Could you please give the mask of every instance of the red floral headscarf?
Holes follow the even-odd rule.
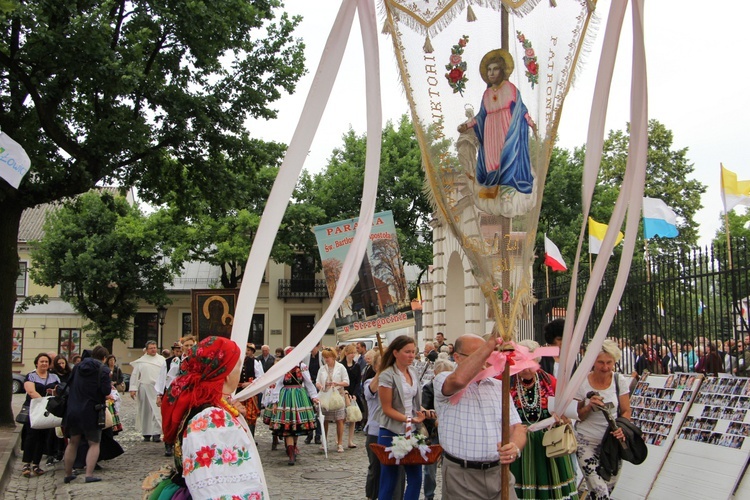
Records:
[[[168,388],[162,401],[162,424],[165,442],[174,444],[179,427],[185,415],[193,408],[206,404],[218,404],[222,397],[223,384],[236,365],[241,353],[239,348],[232,340],[216,336],[206,338],[194,347],[187,357],[181,361],[179,375]]]

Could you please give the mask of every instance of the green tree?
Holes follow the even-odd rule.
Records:
[[[254,165],[250,168],[238,166],[237,171],[245,170],[247,174],[239,177],[221,200],[201,200],[199,193],[192,197],[176,192],[170,193],[166,221],[170,226],[164,226],[165,234],[170,234],[173,243],[178,250],[173,258],[179,262],[190,260],[206,262],[221,268],[221,286],[225,288],[236,288],[243,279],[247,257],[258,230],[262,213],[279,169],[275,164],[281,161],[282,147],[278,144],[277,155],[264,160],[272,162],[272,166]],[[297,253],[315,254],[315,238],[310,228],[324,221],[324,215],[321,209],[312,205],[292,203],[287,209],[271,253],[271,260],[292,266]],[[246,158],[240,163],[248,163]]]
[[[208,199],[221,199],[232,187],[234,164],[224,159],[263,156],[266,144],[251,138],[244,125],[249,117],[271,119],[277,115],[271,104],[280,98],[282,90],[291,93],[304,70],[303,45],[292,36],[299,19],[277,14],[281,1],[216,0],[211,2],[179,2],[132,0],[89,1],[58,0],[53,2],[24,2],[0,11],[0,129],[20,143],[31,157],[31,171],[16,190],[0,180],[0,299],[0,331],[11,331],[15,300],[15,281],[18,274],[17,238],[21,213],[27,208],[81,194],[101,183],[136,186],[144,200],[160,204],[177,186]],[[0,335],[0,425],[13,425],[10,396],[12,338]]]
[[[168,302],[164,283],[172,283],[174,267],[165,257],[168,251],[162,243],[158,226],[154,225],[136,208],[131,206],[124,197],[114,197],[108,193],[88,192],[64,204],[59,210],[49,211],[44,227],[44,238],[33,243],[30,276],[39,284],[51,287],[61,285],[61,296],[89,321],[82,329],[94,332],[89,336],[93,342],[100,343],[111,351],[114,340],[127,340],[132,326],[131,321],[137,311],[140,299],[157,306]]]
[[[425,269],[432,263],[432,238],[429,224],[432,209],[424,190],[424,173],[422,167],[421,154],[412,123],[407,115],[403,115],[397,126],[388,121],[383,131],[380,170],[376,211],[389,210],[393,212],[403,262]],[[358,216],[364,179],[366,136],[356,134],[351,129],[343,138],[343,145],[333,151],[326,169],[316,176],[303,175],[298,188],[299,202],[312,204],[324,210],[326,223]]]
[[[657,120],[650,120],[646,180],[644,196],[660,198],[678,215],[679,236],[675,239],[655,238],[649,242],[650,253],[655,254],[687,248],[697,243],[698,223],[694,216],[702,207],[700,199],[707,187],[699,181],[689,178],[695,169],[687,156],[689,148],[673,149],[673,133]],[[582,217],[581,197],[583,164],[585,153],[584,148],[576,148],[572,153],[561,148],[554,148],[550,163],[541,210],[537,244],[541,250],[539,255],[543,255],[543,237],[544,231],[557,244],[567,262],[572,264],[577,244]],[[624,177],[628,153],[629,130],[610,131],[605,141],[599,175],[592,202],[591,215],[596,221],[608,223]],[[635,248],[643,248],[642,221],[639,230],[639,243]],[[589,250],[585,243],[582,252]]]

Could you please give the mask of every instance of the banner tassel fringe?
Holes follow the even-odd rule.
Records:
[[[429,35],[430,34],[426,35],[425,42],[423,48],[424,52],[429,54],[434,52],[434,49],[431,43],[431,41]]]
[[[468,5],[467,12],[467,21],[470,22],[474,22],[478,19],[477,18],[471,5]]]

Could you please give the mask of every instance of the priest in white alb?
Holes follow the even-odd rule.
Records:
[[[159,354],[155,341],[148,341],[146,345],[146,351],[144,355],[131,363],[133,370],[130,381],[130,394],[132,399],[137,397],[138,409],[136,417],[136,430],[142,434],[144,441],[160,442],[160,438],[162,431],[161,412],[157,405],[157,396],[156,385],[161,369],[165,364],[165,358]]]

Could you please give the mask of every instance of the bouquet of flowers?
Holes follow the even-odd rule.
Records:
[[[406,432],[404,435],[400,435],[393,437],[391,446],[387,447],[374,443],[370,444],[370,447],[376,455],[381,463],[385,465],[402,465],[431,464],[436,462],[442,452],[442,447],[439,445],[429,445],[427,442],[427,437],[419,433],[413,434],[410,423],[407,423]]]

